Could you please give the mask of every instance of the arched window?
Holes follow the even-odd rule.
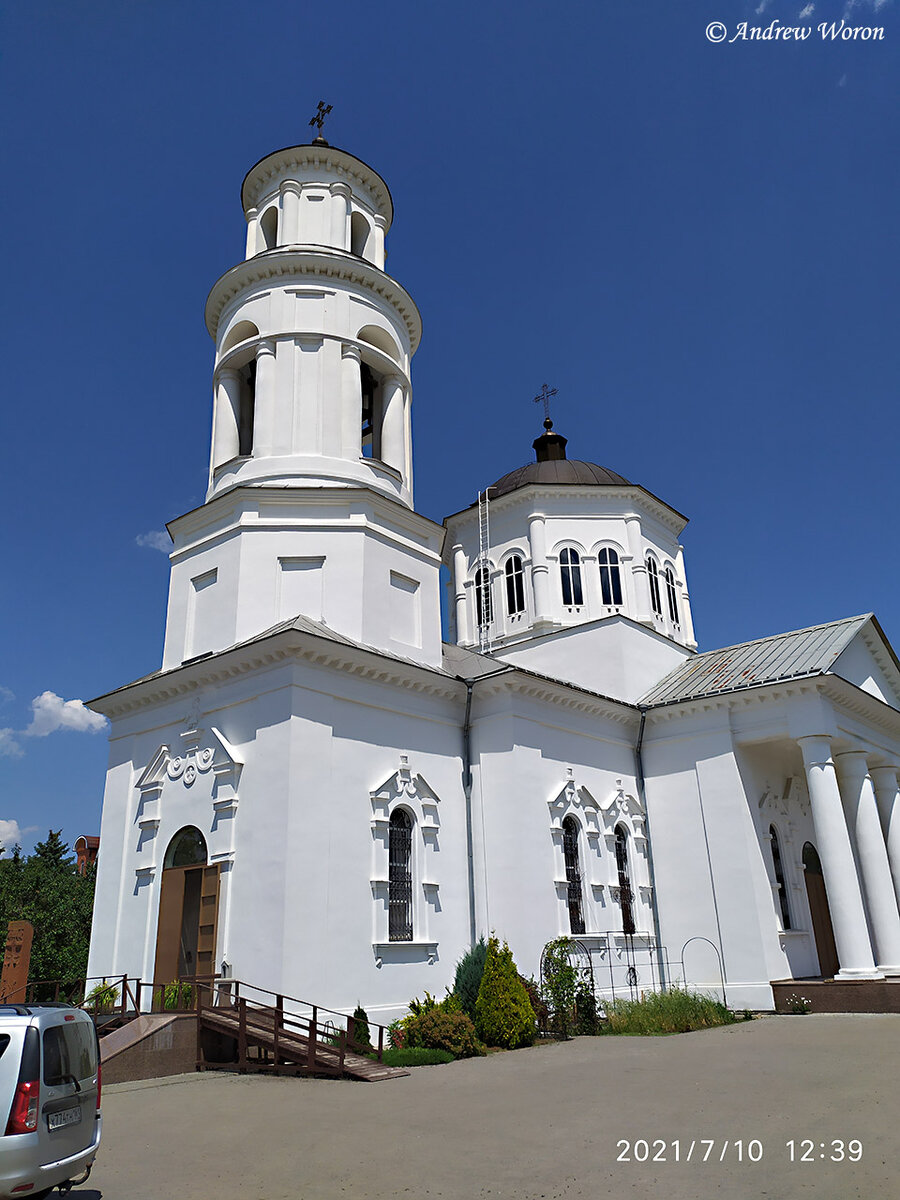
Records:
[[[351,252],[360,257],[364,255],[370,232],[369,224],[365,217],[359,212],[354,212],[351,217]]]
[[[398,808],[391,814],[389,830],[389,942],[413,941],[412,912],[412,877],[411,868],[412,846],[412,824],[410,816],[404,809]]]
[[[277,206],[270,206],[263,215],[260,221],[260,228],[264,242],[264,248],[268,250],[276,247],[277,243],[278,211]]]
[[[679,617],[674,574],[670,566],[665,569],[665,581],[669,616],[673,626],[679,627]]]
[[[635,926],[633,914],[633,897],[630,879],[628,861],[628,834],[624,826],[618,825],[615,830],[615,850],[618,875],[619,899],[624,933],[632,935],[635,931]]]
[[[505,563],[505,572],[507,607],[507,611],[510,616],[519,614],[525,611],[524,582],[524,574],[522,558],[515,554]]]
[[[479,628],[488,626],[493,622],[492,602],[490,586],[490,574],[489,569],[483,566],[478,568],[475,575],[475,594],[477,623]]]
[[[622,593],[620,573],[619,556],[615,550],[608,548],[600,549],[598,558],[600,573],[602,604],[622,606]]]
[[[583,890],[579,859],[578,838],[578,824],[572,816],[567,816],[563,821],[563,846],[565,863],[570,931],[573,935],[585,934],[585,927],[582,904]]]
[[[207,846],[201,831],[195,827],[185,827],[176,833],[169,843],[164,859],[164,869],[202,865],[207,864]]]
[[[790,930],[792,926],[782,859],[777,831],[774,826],[769,826],[769,832],[774,871],[778,892],[778,896],[783,930]]]
[[[659,574],[657,565],[655,561],[652,557],[648,556],[646,560],[646,566],[648,575],[650,592],[651,603],[654,614],[658,616],[662,616],[662,609],[659,580]]]
[[[580,556],[576,550],[566,547],[560,553],[560,565],[562,596],[564,606],[581,606],[583,602]]]

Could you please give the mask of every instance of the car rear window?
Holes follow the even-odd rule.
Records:
[[[74,1078],[79,1081],[94,1075],[97,1069],[96,1041],[93,1028],[84,1022],[48,1027],[43,1033],[43,1082],[49,1086],[57,1086]]]

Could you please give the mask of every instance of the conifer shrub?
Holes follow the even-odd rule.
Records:
[[[512,954],[506,942],[501,947],[497,938],[493,936],[488,941],[486,959],[476,1004],[476,1029],[479,1036],[487,1045],[512,1049],[532,1044],[536,1035],[536,1018],[526,990],[521,983]]]
[[[600,1021],[596,998],[594,994],[589,976],[585,973],[577,981],[575,992],[575,1015],[574,1019],[575,1033],[581,1035],[597,1035],[600,1031]]]
[[[360,1047],[364,1049],[371,1048],[371,1043],[367,1013],[359,1004],[352,1015],[355,1023],[354,1036],[355,1043]]]
[[[474,1021],[476,1016],[476,1005],[487,953],[487,946],[483,936],[479,941],[464,954],[457,964],[454,981],[453,994],[458,997],[464,1012]]]

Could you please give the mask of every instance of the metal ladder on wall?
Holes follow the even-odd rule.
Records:
[[[480,653],[489,654],[492,648],[491,632],[493,621],[493,609],[491,598],[490,561],[489,557],[490,541],[489,488],[478,492],[479,552],[475,573],[476,583],[476,614]],[[483,585],[478,589],[477,582],[480,576]]]

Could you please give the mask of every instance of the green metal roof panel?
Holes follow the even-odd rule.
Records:
[[[642,697],[641,703],[650,706],[709,695],[714,695],[786,679],[826,673],[849,643],[871,618],[871,613],[855,617],[773,636],[697,655],[675,669]]]

